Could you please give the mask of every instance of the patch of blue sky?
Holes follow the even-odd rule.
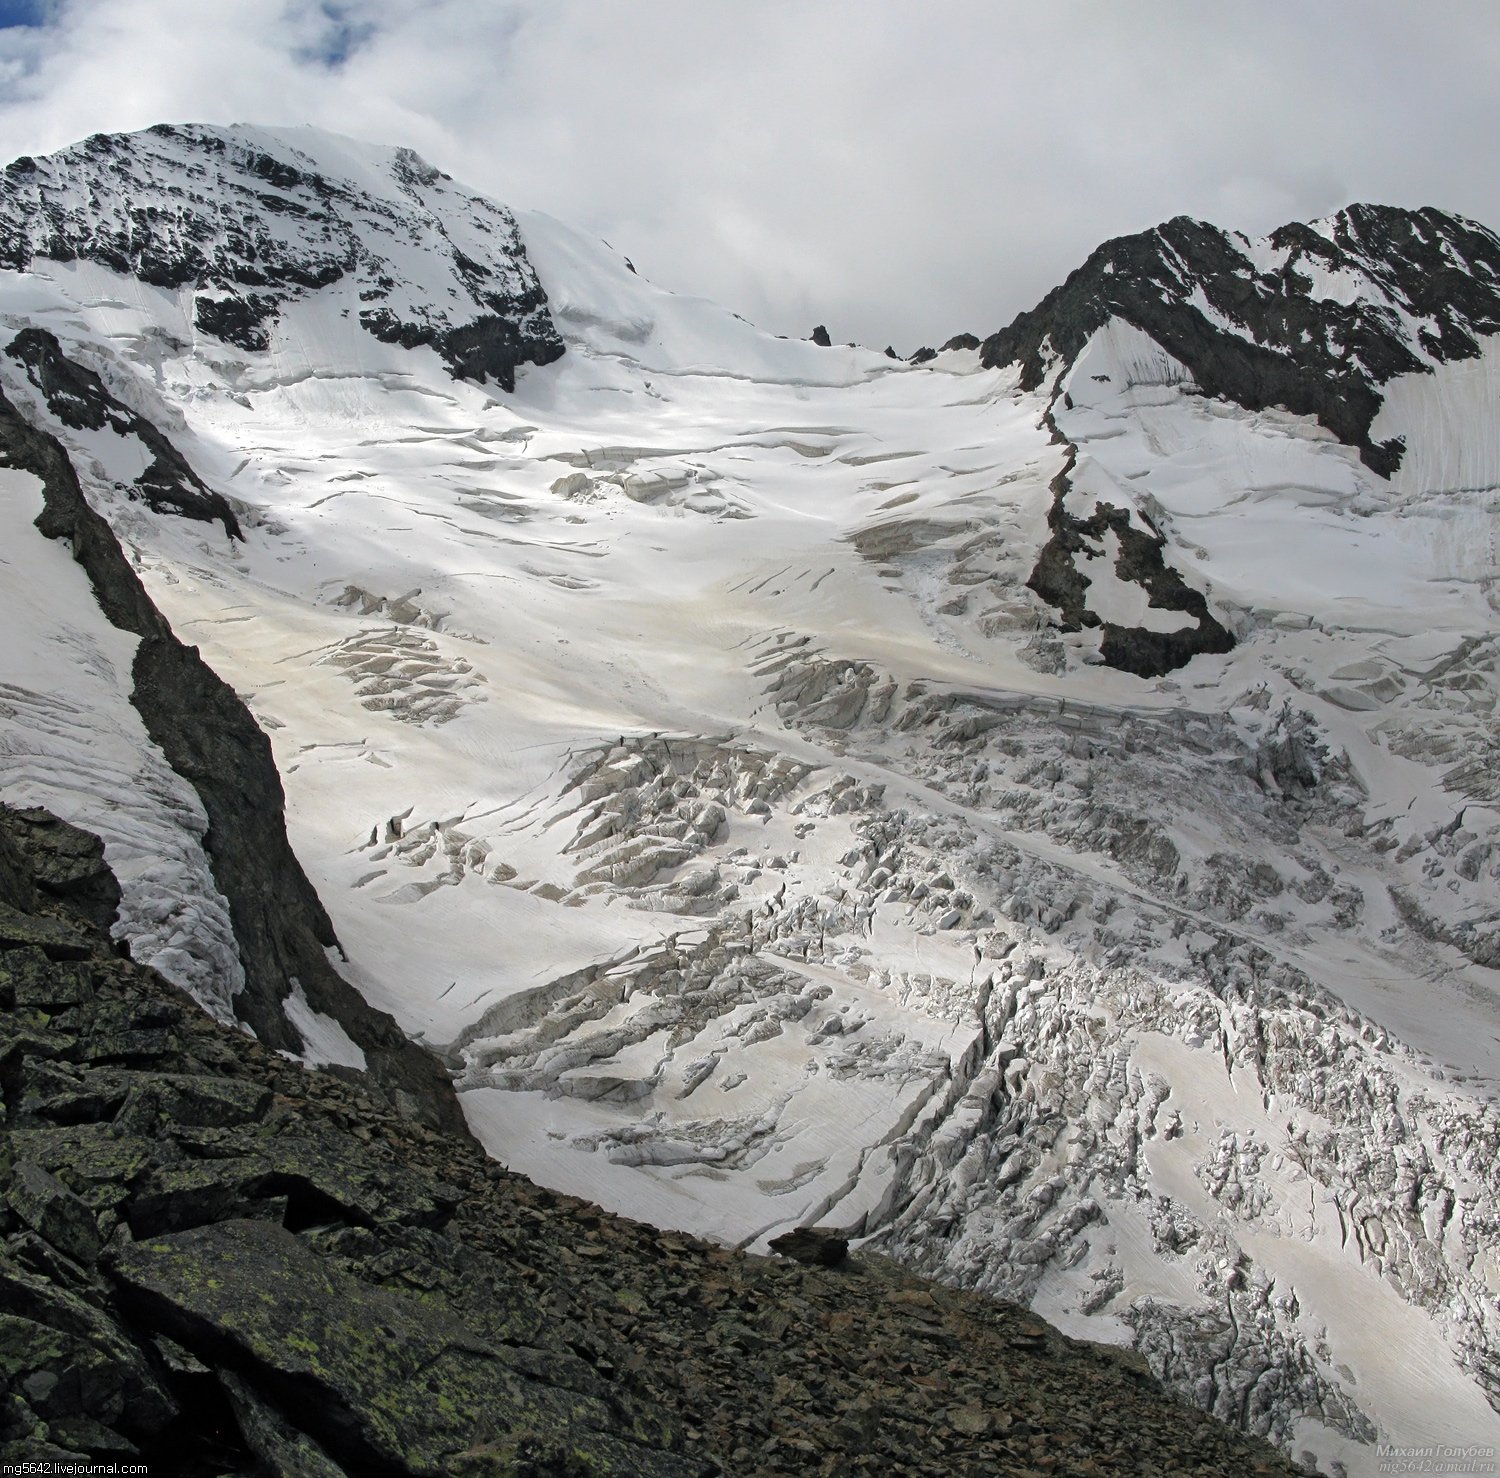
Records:
[[[0,29],[40,27],[46,23],[50,11],[54,8],[50,0],[0,0]]]
[[[337,68],[371,39],[377,28],[373,21],[356,19],[352,13],[356,7],[333,0],[323,0],[317,8],[325,23],[316,42],[303,48],[300,54],[303,59],[319,63],[329,68]],[[8,1],[0,0],[0,7]]]

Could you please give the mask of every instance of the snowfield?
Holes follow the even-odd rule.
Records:
[[[1500,496],[1496,348],[1391,383],[1373,436],[1408,438],[1402,469],[1388,481],[1311,418],[1204,397],[1186,366],[1120,318],[1033,391],[961,348],[922,364],[766,336],[717,306],[658,290],[605,247],[541,215],[512,218],[566,353],[520,369],[514,393],[453,378],[437,348],[384,341],[361,325],[358,274],[288,296],[258,350],[204,332],[191,285],[152,286],[96,262],[43,260],[0,274],[5,339],[34,324],[162,433],[238,515],[245,537],[143,508],[130,487],[149,460],[135,436],[68,425],[13,358],[0,358],[4,394],[60,440],[175,631],[234,686],[273,740],[296,846],[334,921],[358,989],[449,1064],[474,1132],[505,1165],[624,1213],[757,1249],[791,1226],[832,1225],[943,1279],[1028,1303],[1069,1333],[1137,1345],[1162,1377],[1208,1408],[1338,1472],[1375,1472],[1374,1443],[1500,1443],[1500,738],[1496,717]],[[233,937],[201,852],[202,812],[131,721],[128,651],[90,604],[84,575],[34,530],[35,479],[0,473],[0,601],[12,639],[0,671],[0,758],[6,793],[99,831],[127,891],[120,929],[213,1011],[235,992]],[[1101,663],[1100,624],[1066,632],[1029,585],[1057,496],[1076,519],[1119,508],[1236,638],[1234,648],[1148,680]],[[303,131],[255,132],[255,148],[338,179],[399,217],[381,257],[397,282],[428,290],[436,227],[402,232],[407,156]],[[1171,633],[1191,618],[1152,603],[1113,530],[1070,555],[1098,623]],[[359,1050],[294,992],[286,1006],[314,1061],[352,1062]],[[470,197],[450,182],[425,197],[445,240],[473,244]],[[1331,275],[1319,292],[1347,302],[1363,283]]]

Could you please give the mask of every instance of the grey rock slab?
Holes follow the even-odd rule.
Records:
[[[47,1242],[77,1262],[87,1265],[95,1262],[101,1249],[97,1225],[87,1205],[55,1177],[37,1165],[25,1162],[16,1166],[6,1201],[13,1212]]]
[[[347,1478],[346,1470],[333,1461],[312,1439],[288,1424],[270,1404],[263,1400],[248,1382],[228,1371],[220,1373],[219,1380],[229,1398],[241,1431],[249,1445],[274,1478]]]
[[[41,1415],[89,1412],[98,1420],[132,1434],[159,1432],[176,1413],[175,1404],[150,1370],[139,1350],[127,1339],[117,1325],[81,1297],[20,1268],[6,1259],[0,1261],[0,1377],[13,1386],[28,1390],[31,1401]]]
[[[136,1244],[121,1251],[112,1270],[123,1299],[140,1316],[209,1362],[252,1378],[288,1423],[354,1470],[420,1474],[439,1478],[465,1471],[500,1470],[505,1459],[577,1463],[580,1471],[676,1474],[700,1471],[698,1466],[628,1446],[607,1435],[613,1415],[604,1402],[530,1381],[443,1307],[368,1287],[327,1265],[290,1232],[266,1222],[228,1221]]]
[[[0,1000],[21,1008],[38,1007],[42,1008],[69,1007],[87,1002],[92,994],[87,968],[80,964],[59,962],[49,958],[42,948],[33,945],[9,949],[0,955]]]
[[[80,928],[49,917],[23,913],[8,904],[0,903],[0,950],[33,945],[53,960],[83,960],[91,954],[92,946],[86,933]]]

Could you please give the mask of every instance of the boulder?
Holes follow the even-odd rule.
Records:
[[[846,1260],[848,1253],[848,1239],[827,1229],[807,1228],[793,1230],[772,1239],[768,1244],[771,1249],[781,1255],[801,1263],[830,1267],[839,1265]]]

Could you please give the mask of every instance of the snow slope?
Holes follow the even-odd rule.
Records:
[[[1500,1441],[1500,1109],[1500,793],[1497,789],[1494,350],[1393,382],[1370,437],[1409,448],[1390,481],[1310,416],[1203,396],[1185,363],[1125,318],[1109,317],[1035,386],[960,349],[919,366],[767,336],[713,305],[663,292],[560,222],[516,212],[516,232],[565,354],[519,370],[514,392],[455,374],[438,346],[387,341],[359,325],[357,273],[287,295],[249,348],[202,326],[196,280],[153,286],[102,261],[36,259],[0,279],[4,324],[43,326],[231,501],[245,535],[148,511],[134,494],[143,454],[129,436],[67,426],[10,358],[0,358],[5,393],[60,437],[174,628],[243,694],[275,745],[297,849],[335,921],[360,990],[450,1064],[473,1130],[505,1164],[627,1213],[754,1247],[793,1225],[836,1225],[946,1279],[1026,1301],[1070,1332],[1137,1344],[1159,1373],[1210,1409],[1351,1473],[1375,1471],[1373,1442]],[[245,145],[398,213],[418,160],[308,133],[254,132]],[[1104,630],[1169,634],[1200,618],[1159,602],[1170,569],[1233,642],[1150,679],[1104,664]],[[1084,533],[1064,550],[1087,620],[1070,630],[1027,583],[1056,532],[1058,502]],[[431,184],[429,234],[395,263],[421,287],[432,239],[459,240],[471,196]],[[80,605],[60,577],[37,607],[35,651]],[[17,708],[6,744],[42,750],[47,721]],[[69,817],[96,828],[107,805],[83,786]],[[143,839],[176,802],[138,798],[155,819],[116,830]],[[1130,552],[1157,541],[1161,558],[1145,576]],[[350,1060],[332,1028],[322,1053]]]

